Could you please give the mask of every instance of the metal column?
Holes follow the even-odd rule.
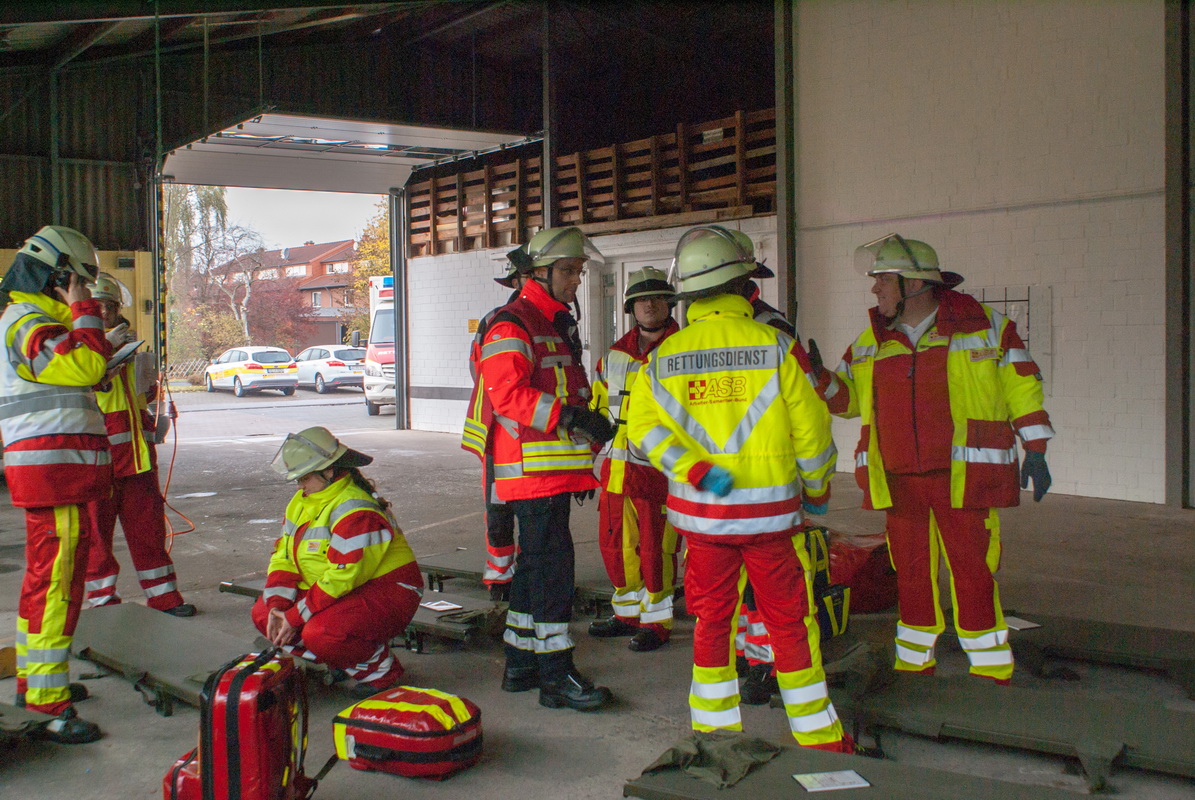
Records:
[[[409,346],[408,327],[408,296],[407,275],[408,269],[409,213],[405,188],[392,188],[389,193],[389,229],[391,266],[393,279],[394,327],[395,430],[406,430],[410,428]]]
[[[1194,362],[1192,298],[1195,294],[1195,275],[1192,268],[1193,241],[1192,168],[1195,158],[1192,146],[1192,78],[1193,74],[1191,38],[1192,25],[1190,0],[1167,0],[1165,15],[1166,157],[1165,161],[1166,217],[1165,301],[1166,305],[1165,347],[1165,501],[1169,506],[1192,507],[1195,496],[1192,455],[1195,450],[1195,432],[1191,421],[1195,418]]]
[[[799,283],[797,279],[797,241],[798,233],[796,191],[797,179],[796,146],[796,87],[795,83],[796,55],[795,3],[791,0],[775,0],[774,32],[776,145],[777,286],[782,307],[788,320],[797,325]]]

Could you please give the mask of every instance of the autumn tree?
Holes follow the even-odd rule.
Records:
[[[282,347],[295,354],[308,342],[314,333],[316,319],[311,308],[305,301],[306,295],[297,290],[298,277],[260,282],[247,302],[247,312],[250,340],[258,344]]]
[[[346,331],[360,331],[363,335],[367,334],[370,326],[369,311],[369,277],[391,275],[392,269],[390,258],[390,220],[387,200],[383,199],[377,204],[375,214],[367,223],[359,239],[356,249],[357,253],[351,264],[352,277],[348,286],[347,304],[354,310],[345,316]]]

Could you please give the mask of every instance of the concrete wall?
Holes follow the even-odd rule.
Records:
[[[966,275],[965,287],[1033,288],[1031,350],[1047,364],[1047,406],[1058,434],[1048,453],[1056,492],[1162,503],[1164,426],[1163,5],[1160,1],[1091,2],[1087,0],[871,2],[871,0],[797,3],[798,220],[803,335],[818,338],[828,361],[836,359],[864,325],[870,281],[851,272],[853,247],[891,231],[932,243],[945,266]],[[835,423],[843,471],[857,437],[856,423]]]

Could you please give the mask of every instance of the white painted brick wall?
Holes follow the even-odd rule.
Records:
[[[947,2],[883,3],[799,3],[799,215],[802,280],[801,332],[818,340],[828,361],[837,358],[866,322],[870,281],[852,273],[852,250],[861,243],[893,230],[934,244],[945,267],[962,272],[973,286],[1049,285],[1053,296],[1053,373],[1046,404],[1058,434],[1048,452],[1055,492],[1151,502],[1164,500],[1164,395],[1163,3],[1053,1],[1021,3]],[[857,422],[835,422],[841,469],[847,471],[858,435]]]

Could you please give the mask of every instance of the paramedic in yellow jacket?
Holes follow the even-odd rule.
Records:
[[[632,636],[628,649],[646,653],[658,649],[670,639],[673,616],[672,608],[677,562],[677,533],[665,518],[664,507],[668,494],[667,480],[628,439],[629,396],[638,374],[655,347],[680,328],[671,315],[677,292],[664,273],[653,267],[646,267],[629,275],[624,301],[624,313],[632,314],[636,325],[598,362],[592,408],[611,419],[616,431],[601,469],[602,493],[599,503],[599,545],[607,573],[614,586],[612,617],[590,623],[589,634],[599,637]]]
[[[1051,484],[1045,460],[1046,443],[1054,434],[1044,407],[1041,375],[1013,322],[999,312],[953,289],[963,277],[940,269],[936,252],[926,243],[891,234],[857,249],[856,266],[873,279],[877,305],[870,310],[870,324],[848,349],[834,374],[820,369],[820,382],[831,412],[846,417],[861,417],[863,425],[855,457],[856,478],[864,493],[864,508],[886,509],[888,544],[897,575],[900,616],[895,638],[897,670],[927,674],[935,672],[935,643],[945,626],[938,595],[938,563],[944,556],[951,573],[955,630],[970,662],[970,673],[1007,685],[1015,668],[994,576],[1001,556],[998,508],[1019,504],[1016,438],[1020,436],[1025,454],[1019,486],[1034,482],[1034,500],[1040,500]]]
[[[675,265],[690,324],[657,347],[632,390],[629,437],[669,479],[668,519],[687,540],[686,603],[696,617],[693,673],[689,698],[692,727],[697,730],[742,730],[734,644],[742,581],[749,578],[772,641],[779,685],[791,733],[800,745],[840,752],[855,752],[830,702],[820,656],[818,624],[811,614],[811,583],[802,533],[802,505],[817,507],[827,502],[836,453],[830,432],[830,416],[807,374],[808,358],[801,346],[782,332],[753,320],[753,309],[741,292],[756,264],[734,237],[714,226],[688,231],[678,245]]]
[[[422,577],[410,547],[394,521],[387,503],[358,469],[372,462],[373,458],[344,446],[324,427],[314,427],[287,436],[271,466],[300,487],[287,506],[285,524],[270,561],[265,591],[252,610],[253,623],[268,639],[294,655],[341,670],[357,682],[353,695],[364,698],[398,683],[404,670],[390,652],[389,641],[404,632],[418,607],[423,589]]]

